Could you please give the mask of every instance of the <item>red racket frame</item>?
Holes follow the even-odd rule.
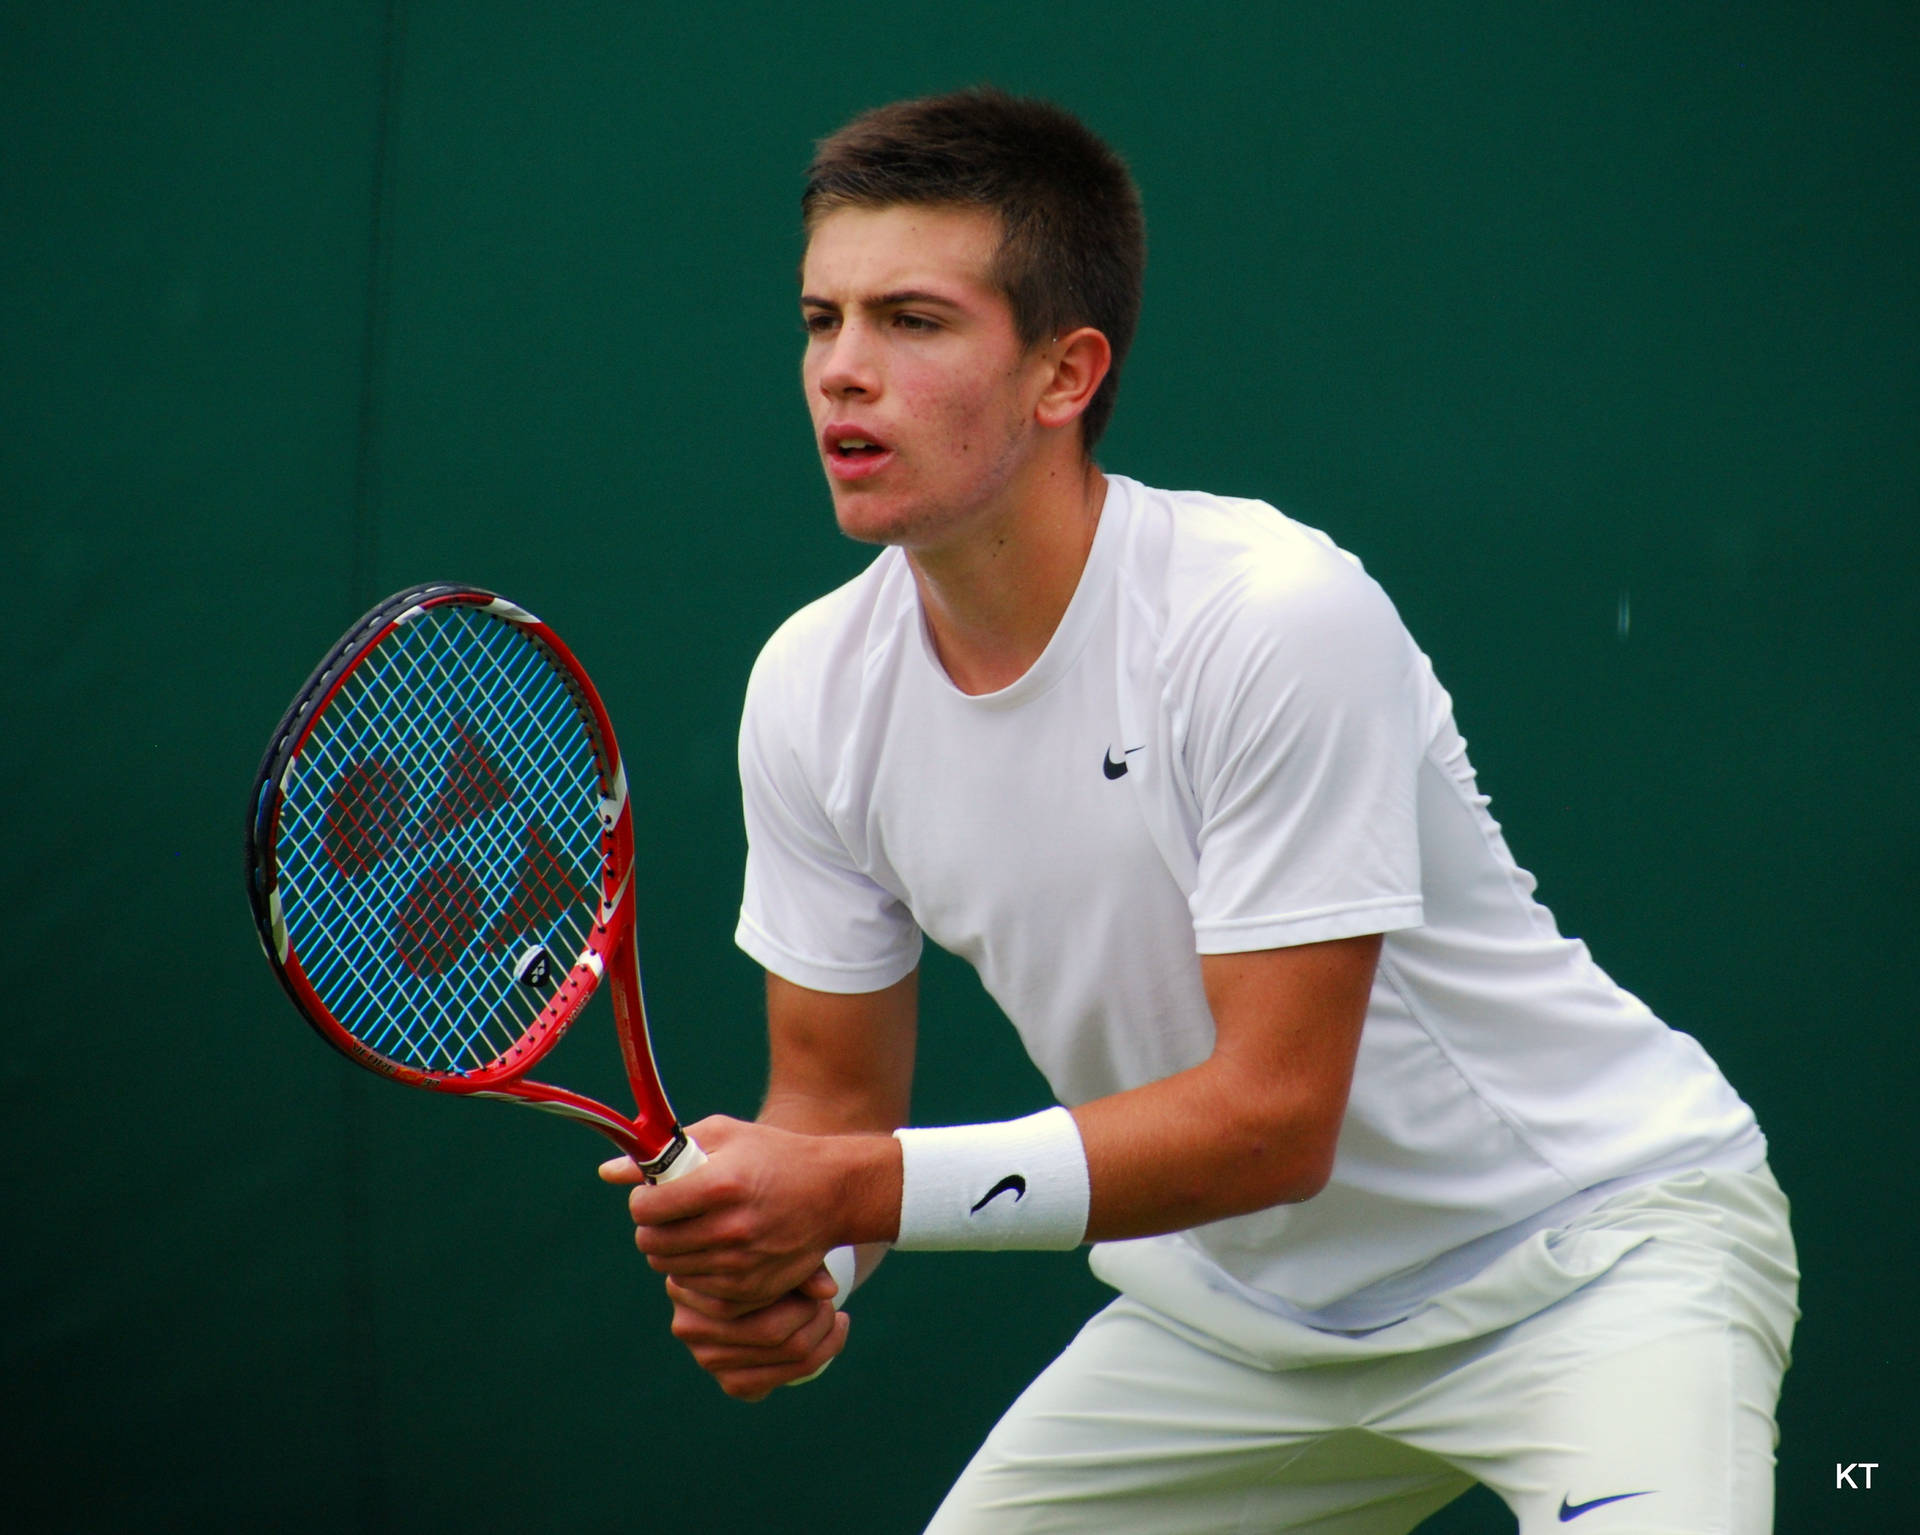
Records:
[[[622,759],[605,705],[578,659],[549,626],[517,605],[481,588],[436,582],[397,593],[367,614],[326,656],[288,710],[270,744],[256,788],[247,834],[248,887],[262,946],[294,1005],[325,1041],[358,1065],[404,1084],[450,1094],[515,1101],[590,1124],[632,1157],[650,1183],[681,1176],[706,1160],[678,1124],[660,1081],[647,1025],[635,940],[634,845],[630,798]],[[585,947],[538,1016],[497,1060],[469,1072],[439,1072],[408,1066],[364,1045],[334,1018],[307,976],[280,915],[275,848],[285,776],[346,681],[396,629],[428,609],[452,604],[476,607],[525,630],[550,654],[599,735],[603,776],[600,905]],[[618,1039],[638,1113],[630,1118],[583,1094],[526,1077],[576,1020],[604,976],[609,978]]]

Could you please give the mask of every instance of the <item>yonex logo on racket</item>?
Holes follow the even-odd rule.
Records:
[[[439,763],[424,772],[418,757],[435,746],[420,741],[376,742],[355,752],[327,785],[322,796],[321,851],[333,873],[356,884],[384,873],[393,884],[386,927],[393,955],[408,976],[420,981],[445,975],[459,964],[477,939],[491,952],[505,951],[524,935],[537,933],[588,895],[579,871],[532,805],[518,822],[484,822],[522,798],[520,788],[491,752],[480,729],[456,717],[438,741]],[[537,990],[553,982],[558,965],[542,943],[518,957],[512,970],[516,982]],[[415,776],[439,780],[432,802],[423,804],[398,759],[414,763]],[[434,858],[426,868],[414,867],[421,854]]]
[[[515,980],[525,986],[536,989],[546,987],[551,981],[555,967],[553,958],[545,947],[536,945],[521,955],[514,968]]]
[[[404,773],[377,754],[351,760],[325,792],[323,844],[326,859],[337,871],[352,878],[362,876],[404,848],[400,837],[412,813],[411,787]],[[499,769],[476,734],[464,723],[457,723],[452,747],[445,760],[439,792],[424,821],[407,845],[424,845],[508,803],[515,796],[512,781]]]
[[[397,855],[437,844],[513,802],[517,792],[511,777],[499,767],[479,733],[466,721],[456,721],[441,768],[439,791],[409,836],[404,836],[413,806],[406,774],[374,754],[351,761],[326,790],[323,843],[328,864],[351,880],[363,877]],[[408,973],[416,978],[443,974],[458,963],[482,928],[488,894],[467,861],[456,856],[419,872],[396,907],[391,930],[396,954]],[[564,910],[585,894],[542,824],[529,818],[520,836],[514,881],[486,936],[487,947],[497,950]],[[534,976],[524,955],[514,974],[523,985],[543,986],[552,967],[549,957]],[[495,837],[486,848],[492,862],[501,850]]]

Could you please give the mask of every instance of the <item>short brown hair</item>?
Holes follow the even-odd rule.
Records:
[[[1026,347],[1084,324],[1101,330],[1112,348],[1112,366],[1081,418],[1084,449],[1090,453],[1111,417],[1121,366],[1137,325],[1145,263],[1144,221],[1137,189],[1121,157],[1070,114],[1046,101],[1018,98],[988,87],[885,105],[862,114],[817,144],[802,198],[803,225],[810,234],[824,215],[846,206],[877,208],[906,204],[979,208],[997,213],[1004,232],[989,275],[1009,301],[1017,333]]]

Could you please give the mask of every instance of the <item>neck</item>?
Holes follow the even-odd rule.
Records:
[[[1045,649],[1073,597],[1092,546],[1106,492],[1106,480],[1095,465],[1076,458],[1072,465],[1049,468],[1002,510],[950,545],[906,550],[937,656],[949,677],[962,692],[975,696],[1008,687],[1029,669]]]

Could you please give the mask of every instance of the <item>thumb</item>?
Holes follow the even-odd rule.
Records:
[[[622,1155],[601,1163],[597,1169],[597,1175],[605,1183],[620,1185],[636,1185],[645,1181],[637,1165],[630,1156]]]
[[[798,1288],[799,1292],[811,1299],[819,1301],[832,1300],[838,1292],[837,1281],[824,1266],[815,1270]]]

